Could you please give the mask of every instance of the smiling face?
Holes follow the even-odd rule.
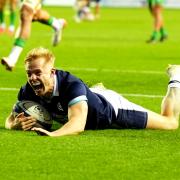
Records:
[[[34,91],[37,96],[42,96],[49,97],[52,95],[54,84],[54,77],[55,71],[53,67],[52,63],[46,61],[45,57],[39,57],[29,61],[25,62],[25,67],[28,80],[29,84],[30,84]]]

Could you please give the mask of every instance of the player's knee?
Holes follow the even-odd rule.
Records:
[[[33,10],[30,8],[26,6],[23,6],[21,9],[21,20],[24,21],[32,21],[33,15]]]
[[[37,14],[36,13],[33,17],[32,21],[38,21],[38,19],[39,19]]]
[[[49,13],[47,11],[40,9],[38,10],[34,13],[33,20],[34,21],[39,21],[45,19],[43,18],[49,16]]]

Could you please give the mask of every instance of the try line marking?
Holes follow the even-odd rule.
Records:
[[[119,73],[130,73],[145,74],[155,74],[153,75],[158,74],[163,74],[165,75],[166,73],[162,71],[143,71],[131,70],[127,70],[111,69],[106,69],[90,68],[79,68],[73,67],[61,68],[57,67],[57,69],[63,69],[71,71],[80,71],[95,72],[105,72],[109,73],[107,72],[112,73],[110,72]]]
[[[121,95],[131,97],[138,97],[153,98],[163,98],[163,96],[161,95],[153,95],[141,94],[137,94],[125,93],[121,93]],[[0,91],[19,91],[19,89],[18,88],[14,88],[0,87]]]
[[[133,70],[126,70],[112,69],[108,69],[92,68],[86,68],[70,67],[54,67],[57,69],[67,71],[77,71],[92,72],[98,72],[113,73],[126,73],[141,74],[145,74],[160,75],[165,75],[167,74],[163,71],[150,71],[146,70],[148,71],[144,70],[143,71]],[[24,69],[24,68],[22,65],[21,67],[17,67],[20,69]]]

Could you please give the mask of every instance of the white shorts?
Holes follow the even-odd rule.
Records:
[[[144,108],[129,101],[123,97],[119,94],[114,91],[106,89],[106,90],[95,88],[90,88],[92,92],[94,92],[103,96],[113,107],[115,111],[116,117],[118,113],[118,109],[131,110],[139,111],[143,111],[147,112],[148,111]]]
[[[87,6],[88,5],[88,1],[86,0],[77,0],[75,4],[76,9],[82,9],[82,8]]]
[[[94,88],[90,88],[93,93],[99,94],[105,98],[112,106],[114,109],[116,116],[116,118],[115,123],[119,125],[120,127],[125,128],[131,128],[139,129],[146,128],[148,116],[147,110],[144,108],[129,101],[123,97],[119,94],[114,91],[106,89]]]
[[[23,0],[22,5],[21,3],[21,8],[24,4],[25,5],[31,8],[31,10],[32,8],[34,12],[40,9],[41,7],[41,0]]]

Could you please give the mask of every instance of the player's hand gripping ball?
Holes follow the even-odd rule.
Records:
[[[14,117],[15,117],[20,113],[24,112],[25,117],[26,116],[30,116],[34,117],[37,121],[35,125],[35,127],[40,127],[47,130],[50,130],[53,122],[51,116],[47,110],[41,105],[35,102],[26,100],[22,100],[24,101],[19,101],[14,105],[13,112]]]

